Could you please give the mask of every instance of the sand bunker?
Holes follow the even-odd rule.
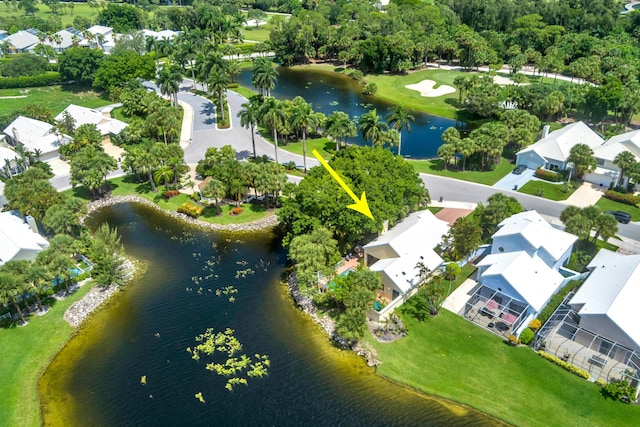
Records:
[[[437,83],[432,80],[423,80],[418,83],[405,86],[406,88],[420,92],[421,96],[426,97],[437,97],[452,93],[453,93],[457,90],[455,88],[447,85],[441,85],[437,88],[434,89],[434,87]]]
[[[517,86],[524,85],[528,85],[528,83],[517,83],[515,82],[510,78],[502,76],[497,75],[492,77],[495,84],[502,85],[502,86],[507,85],[519,85]]]

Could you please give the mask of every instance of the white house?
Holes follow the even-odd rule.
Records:
[[[592,173],[586,175],[584,179],[589,182],[608,187],[612,181],[614,185],[626,185],[628,182],[628,177],[624,177],[624,182],[618,182],[620,177],[620,170],[618,166],[614,164],[614,160],[619,153],[627,151],[633,154],[636,160],[640,160],[640,130],[635,130],[611,138],[602,145],[594,148],[594,155],[598,165]]]
[[[128,124],[119,120],[107,116],[96,110],[72,104],[70,104],[65,110],[55,117],[56,122],[62,120],[66,111],[75,121],[75,128],[76,128],[84,124],[94,124],[100,132],[103,137],[119,134]]]
[[[39,39],[37,35],[38,31],[34,29],[30,29],[26,30],[22,30],[10,35],[3,40],[3,42],[8,42],[10,46],[12,46],[10,53],[18,53],[27,52],[39,43]]]
[[[44,44],[52,47],[58,53],[63,51],[73,46],[75,40],[77,40],[79,46],[82,39],[82,36],[81,32],[73,28],[69,28],[56,32],[55,34],[60,36],[60,43],[47,39]]]
[[[14,212],[0,212],[0,265],[12,260],[26,260],[33,261],[38,253],[49,246],[49,242],[38,233],[33,218],[30,219],[31,224],[28,224]]]
[[[18,162],[19,156],[12,150],[8,148],[0,146],[0,176],[4,176],[7,177],[21,173],[20,167],[18,166]]]
[[[447,222],[437,219],[430,211],[426,210],[412,213],[390,230],[364,246],[365,260],[366,265],[372,270],[380,273],[383,288],[379,292],[379,297],[389,302],[408,298],[418,283],[419,277],[419,269],[415,266],[421,262],[431,271],[437,270],[444,261],[433,249],[441,243],[444,235],[448,233],[449,227]],[[400,301],[394,308],[403,303]]]
[[[571,148],[578,144],[585,144],[594,149],[603,143],[603,139],[586,125],[582,122],[575,122],[560,129],[552,132],[542,139],[518,152],[516,160],[516,165],[524,165],[531,169],[536,169],[539,167],[551,170],[562,170],[566,169]]]
[[[98,47],[102,49],[105,53],[109,53],[115,45],[115,40],[116,34],[114,33],[112,28],[98,25],[94,25],[86,30],[92,35],[92,40],[83,39],[80,43],[80,46],[93,48]]]
[[[169,30],[162,30],[158,32],[146,29],[141,30],[144,37],[152,37],[156,40],[172,40],[180,33],[175,31]]]
[[[0,181],[0,210],[7,204],[7,200],[4,194],[5,185],[4,182]]]
[[[536,317],[554,295],[568,279],[559,271],[570,256],[574,244],[577,240],[576,236],[554,228],[535,211],[526,211],[513,216],[500,223],[498,231],[492,236],[491,253],[477,263],[479,285],[465,306],[465,316],[475,322],[490,328],[496,327],[501,332],[518,334]]]
[[[3,130],[12,145],[21,144],[27,149],[32,152],[39,150],[41,161],[48,161],[59,157],[59,148],[69,141],[69,137],[65,135],[60,135],[55,132],[52,125],[41,121],[22,116],[18,116],[8,127]]]

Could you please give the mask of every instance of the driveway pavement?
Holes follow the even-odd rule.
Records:
[[[587,183],[585,182],[577,189],[571,195],[566,201],[566,203],[572,205],[583,208],[589,206],[595,205],[598,201],[603,195],[606,187],[602,187],[596,184]]]
[[[532,169],[526,169],[523,173],[519,175],[511,173],[508,174],[496,183],[493,186],[493,187],[504,190],[513,190],[514,188],[518,189],[520,188],[533,178],[535,171]]]

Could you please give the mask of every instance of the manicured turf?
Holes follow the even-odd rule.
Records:
[[[505,344],[504,340],[443,309],[436,318],[427,317],[422,323],[407,313],[412,311],[411,300],[402,317],[408,328],[408,336],[390,344],[379,343],[368,334],[366,341],[375,347],[381,364],[376,370],[379,374],[427,393],[444,397],[473,407],[517,426],[542,426],[555,425],[628,426],[631,420],[640,418],[640,408],[605,399],[596,385],[580,378],[543,359],[527,347],[515,348]]]
[[[542,197],[556,201],[566,200],[575,190],[574,189],[564,192],[565,186],[562,182],[557,184],[544,181],[535,180],[531,180],[518,190],[519,192],[532,195],[539,195],[539,191],[542,191]]]
[[[454,166],[450,165],[448,170],[444,170],[443,165],[443,161],[439,159],[431,160],[409,160],[417,172],[442,176],[488,185],[492,185],[512,171],[513,165],[507,159],[503,158],[498,166],[492,171],[456,171]]]
[[[600,209],[604,211],[608,210],[613,211],[623,211],[628,213],[632,216],[632,221],[640,221],[640,209],[634,206],[629,205],[611,200],[602,196],[596,204]]]
[[[270,30],[265,28],[265,26],[260,26],[258,29],[253,26],[245,27],[242,29],[244,39],[259,42],[263,42],[269,40]]]
[[[230,90],[235,92],[248,99],[252,96],[257,95],[258,93],[250,89],[243,86],[238,85],[237,87],[230,88]]]
[[[45,316],[31,316],[28,325],[21,327],[13,327],[5,329],[0,329],[0,348],[2,352],[0,359],[0,378],[2,378],[2,392],[0,396],[0,425],[7,426],[37,426],[41,425],[37,382],[39,377],[51,361],[71,336],[73,329],[63,318],[63,314],[70,305],[81,298],[90,290],[91,286],[87,284],[81,288],[74,294],[62,301],[51,300],[46,304],[51,308]]]
[[[312,152],[315,148],[325,159],[330,159],[335,152],[335,142],[331,141],[327,138],[321,137],[323,138],[307,139],[306,144],[307,158],[314,158]],[[302,140],[298,141],[292,142],[287,145],[281,145],[280,148],[293,153],[301,155],[303,154],[303,147]]]
[[[469,264],[467,264],[461,268],[461,271],[457,278],[451,282],[450,294],[452,292],[456,289],[467,279],[476,271],[476,267]]]
[[[46,20],[52,17],[58,17],[61,21],[64,28],[68,27],[73,25],[73,21],[76,16],[81,16],[93,19],[97,18],[98,14],[98,9],[91,8],[87,2],[83,3],[75,2],[74,4],[73,13],[68,9],[56,15],[52,13],[50,8],[43,4],[38,3],[34,5],[40,10],[34,15],[38,18]],[[24,11],[21,9],[14,9],[13,6],[7,7],[7,2],[2,2],[0,5],[0,19],[12,16],[24,16]]]
[[[74,104],[86,107],[93,108],[108,105],[112,103],[109,99],[106,93],[102,93],[96,92],[87,87],[74,85],[66,85],[62,86],[57,86],[41,87],[18,89],[0,89],[0,97],[26,95],[26,98],[0,99],[0,115],[8,114],[32,104],[37,104],[47,107],[51,110],[54,117],[64,110],[70,104]]]
[[[236,206],[234,205],[226,204],[221,206],[221,215],[217,217],[217,213],[215,205],[212,205],[204,209],[202,216],[198,219],[211,223],[224,225],[231,224],[237,224],[255,221],[264,218],[268,213],[264,206],[260,204],[246,203],[240,205],[243,211],[240,215],[230,215],[231,210]]]

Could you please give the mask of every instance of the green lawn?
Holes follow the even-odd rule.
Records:
[[[71,336],[73,329],[63,318],[63,314],[70,305],[81,298],[90,290],[91,286],[87,284],[81,288],[74,294],[62,301],[51,300],[46,304],[51,308],[45,316],[30,316],[29,324],[23,327],[13,327],[5,329],[0,329],[0,346],[2,353],[0,360],[0,377],[3,383],[0,395],[0,425],[13,426],[37,426],[41,425],[37,382],[39,377],[51,361]]]
[[[456,289],[467,279],[475,272],[477,268],[469,264],[467,264],[461,268],[461,271],[457,278],[451,282],[450,294]]]
[[[66,85],[62,86],[53,86],[18,89],[0,89],[0,97],[26,95],[25,98],[2,99],[0,102],[0,115],[8,114],[32,104],[38,104],[50,108],[54,117],[65,109],[71,103],[86,107],[93,108],[111,104],[107,94],[94,91],[87,87],[75,85]]]
[[[543,192],[541,197],[556,201],[566,200],[575,190],[575,188],[564,193],[565,185],[562,183],[552,183],[544,181],[535,180],[531,180],[518,190],[519,192],[537,196],[540,190]]]
[[[492,171],[456,171],[454,166],[450,165],[448,170],[444,170],[442,159],[428,160],[409,160],[417,172],[442,176],[488,185],[493,185],[503,177],[510,173],[513,167],[509,160],[502,158],[501,163]]]
[[[596,204],[600,209],[604,211],[608,210],[615,211],[623,211],[629,213],[632,217],[632,221],[640,221],[640,208],[611,200],[602,196]]]
[[[631,420],[640,418],[640,408],[605,399],[596,385],[580,378],[545,360],[526,347],[516,348],[506,345],[504,340],[443,309],[437,317],[420,322],[408,314],[411,310],[412,300],[404,311],[403,319],[408,328],[408,336],[390,344],[379,343],[369,335],[364,339],[376,348],[381,365],[376,369],[379,374],[426,393],[444,397],[473,407],[514,425],[523,426],[542,426],[555,425],[578,426],[628,426]]]
[[[123,109],[122,107],[118,107],[118,108],[113,109],[111,113],[111,117],[122,121],[126,123],[129,123],[131,119],[130,117],[124,115],[123,113]]]
[[[319,138],[307,139],[306,143],[307,157],[315,158],[312,153],[314,149],[318,150],[321,156],[327,160],[331,158],[335,152],[335,142],[323,137]],[[303,154],[303,145],[301,139],[300,141],[292,142],[286,145],[280,145],[280,148],[293,153],[301,155]]]
[[[263,42],[269,40],[270,30],[265,28],[265,26],[260,26],[258,29],[253,26],[245,27],[242,29],[244,39],[259,42]]]
[[[171,211],[175,211],[184,203],[189,203],[196,204],[187,194],[183,194],[167,199],[162,196],[165,190],[164,186],[158,186],[158,192],[152,192],[149,183],[145,182],[142,183],[136,182],[133,176],[123,176],[109,181],[112,189],[112,195],[116,196],[137,195],[142,197],[152,202],[162,208]],[[234,206],[228,205],[221,205],[223,216],[216,216],[215,206],[211,206],[204,209],[203,214],[199,219],[207,222],[219,224],[233,224],[251,222],[267,216],[268,212],[262,205],[256,204],[242,204],[241,207],[244,211],[241,215],[235,216],[231,216],[228,214]],[[81,198],[88,201],[90,200],[90,196],[86,189],[82,186],[64,191],[64,194]]]
[[[68,9],[57,15],[60,19],[64,28],[68,27],[73,25],[73,21],[76,16],[81,16],[93,19],[97,18],[98,14],[98,9],[93,9],[89,7],[88,3],[83,3],[75,2],[74,4],[73,13]],[[2,2],[0,5],[0,19],[12,16],[24,16],[24,11],[20,9],[15,10],[12,6],[7,8],[7,2]],[[51,9],[44,4],[36,3],[35,5],[39,10],[35,16],[42,19],[46,20],[52,17],[57,17],[51,11]]]

